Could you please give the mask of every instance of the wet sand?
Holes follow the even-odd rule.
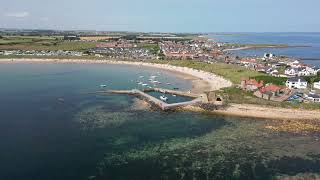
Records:
[[[227,115],[246,117],[251,117],[267,119],[273,119],[292,120],[320,120],[320,110],[315,110],[293,109],[286,108],[270,107],[266,107],[257,105],[241,104],[229,104],[231,105],[224,110],[218,110],[214,111],[214,113]]]

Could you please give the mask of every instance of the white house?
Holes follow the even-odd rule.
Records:
[[[309,76],[312,74],[310,72],[303,68],[304,69],[300,69],[299,67],[298,76]]]
[[[320,89],[320,80],[319,82],[315,82],[313,85],[314,88],[316,89]]]
[[[308,67],[306,68],[289,68],[285,70],[285,75],[290,76],[307,76],[316,75],[317,73],[315,69]]]
[[[306,94],[305,98],[310,101],[316,103],[320,103],[320,95],[315,94],[311,93],[307,95]]]
[[[311,67],[307,66],[306,68],[306,72],[307,70],[310,74],[311,75],[317,75],[318,72],[320,72],[320,68],[316,67]]]
[[[276,55],[269,53],[265,53],[264,56],[265,59],[271,59]]]
[[[298,74],[298,69],[296,68],[289,68],[285,70],[285,75],[292,76],[297,76]]]
[[[289,78],[286,82],[286,86],[291,89],[306,89],[308,84],[306,80],[300,77],[292,77],[294,78]]]

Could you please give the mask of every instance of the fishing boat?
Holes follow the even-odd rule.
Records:
[[[160,96],[160,99],[163,101],[167,101],[168,99],[168,97],[164,96]]]
[[[101,84],[100,87],[103,88],[107,87],[107,85],[103,84]]]

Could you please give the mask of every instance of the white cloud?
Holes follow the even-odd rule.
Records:
[[[20,18],[24,18],[29,16],[31,14],[28,12],[11,12],[9,13],[5,13],[5,16],[9,17]]]

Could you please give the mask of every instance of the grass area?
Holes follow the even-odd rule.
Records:
[[[28,59],[50,59],[57,60],[66,59],[83,60],[105,60],[105,58],[104,57],[90,56],[18,56],[14,55],[6,56],[1,56],[0,54],[0,62],[2,58],[3,59],[23,59],[21,58]]]
[[[265,74],[261,73],[247,69],[243,67],[236,65],[227,64],[223,63],[219,63],[209,64],[204,62],[185,60],[184,60],[162,61],[158,60],[160,61],[153,61],[156,63],[162,63],[160,64],[166,63],[172,65],[186,67],[192,68],[205,71],[210,72],[223,77],[233,82],[234,83],[240,83],[241,76],[242,77],[254,77],[252,78],[259,76],[268,76]]]
[[[264,76],[256,76],[251,78],[253,78],[257,80],[257,81],[261,81],[262,80],[265,84],[270,83],[277,85],[285,85],[285,83],[287,79],[288,78],[282,77],[277,77],[262,75]]]
[[[278,102],[270,101],[260,98],[255,97],[251,92],[247,92],[235,87],[229,87],[231,88],[226,88],[222,89],[222,93],[227,94],[228,96],[228,102],[230,103],[243,104],[252,104],[259,105],[276,107],[302,109],[312,109],[310,110],[316,109],[320,109],[320,104],[312,103],[298,103],[282,102]]]
[[[158,48],[158,44],[153,44],[143,43],[139,43],[138,42],[137,47],[141,48],[152,49]]]
[[[87,49],[95,47],[96,43],[92,42],[83,42],[71,41],[71,42],[61,40],[64,38],[61,36],[4,36],[4,37],[0,39],[0,49],[5,50],[71,50],[80,51],[87,50]]]
[[[59,41],[47,41],[35,42],[23,41],[23,43],[0,44],[0,49],[7,50],[64,50],[83,51],[92,48],[96,47],[96,43],[92,42],[85,42]]]

